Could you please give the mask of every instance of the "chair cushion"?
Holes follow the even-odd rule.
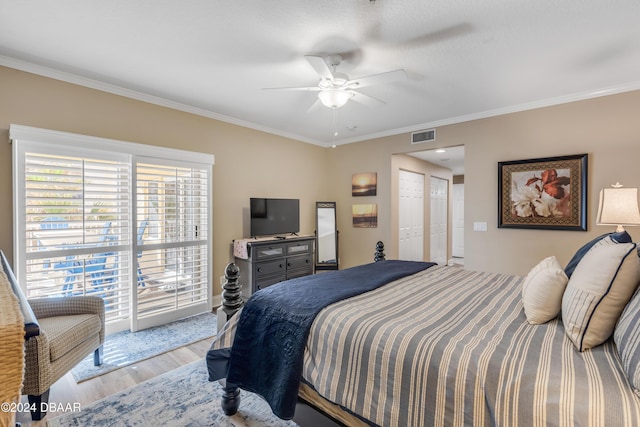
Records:
[[[51,362],[57,360],[89,338],[98,334],[101,329],[101,322],[99,317],[94,314],[81,314],[79,315],[74,315],[40,318],[39,321],[41,329],[46,336],[49,342]]]

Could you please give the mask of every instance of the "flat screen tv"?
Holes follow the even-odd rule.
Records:
[[[299,232],[299,199],[251,198],[250,198],[250,232],[252,237],[261,236],[295,234]]]

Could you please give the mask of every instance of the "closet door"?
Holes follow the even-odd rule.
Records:
[[[406,260],[423,261],[424,257],[424,206],[425,202],[424,189],[424,183],[425,175],[409,171],[399,170],[399,259]]]
[[[448,209],[448,181],[440,178],[431,177],[431,196],[430,245],[430,261],[443,265],[447,265],[447,249]]]

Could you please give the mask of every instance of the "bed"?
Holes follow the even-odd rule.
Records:
[[[332,303],[316,312],[304,338],[299,375],[293,366],[295,386],[302,398],[347,425],[410,426],[464,425],[593,426],[640,426],[640,349],[640,295],[635,292],[640,276],[640,265],[634,243],[620,242],[609,236],[594,240],[577,252],[570,270],[560,269],[554,257],[543,260],[526,276],[470,271],[460,267],[423,264],[413,272]],[[227,401],[222,404],[232,414],[238,386],[264,396],[278,417],[289,419],[290,395],[273,396],[259,385],[246,380],[247,375],[273,382],[269,374],[260,374],[260,361],[249,364],[233,350],[245,327],[243,319],[252,300],[226,324],[213,343],[207,357],[210,381],[226,378]],[[255,342],[252,350],[271,372],[291,369],[290,361],[277,366],[283,354],[294,352],[287,338],[271,360],[264,346],[278,345],[279,334],[266,332],[276,343]],[[314,276],[320,283],[316,288],[311,278],[273,285],[275,295],[289,287],[301,287],[303,293],[314,294],[330,281],[341,281],[341,271]],[[614,323],[608,327],[597,326],[595,334],[605,335],[601,343],[593,339],[591,328],[600,322],[598,310],[608,309],[610,296],[615,300]],[[541,301],[539,295],[525,298],[524,288],[541,289],[540,283],[549,284],[555,302]],[[366,275],[377,276],[394,260],[354,267]],[[587,303],[577,290],[584,281],[595,303]],[[549,320],[534,323],[536,303]],[[595,295],[593,281],[604,281],[599,295]],[[575,316],[587,319],[587,326],[572,323]],[[286,311],[278,307],[283,319],[272,324],[288,323]],[[259,308],[261,315],[268,315],[269,307]]]

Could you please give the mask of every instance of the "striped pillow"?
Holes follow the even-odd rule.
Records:
[[[614,335],[614,341],[621,359],[623,369],[636,394],[640,397],[640,290],[636,292],[624,310],[615,328]]]
[[[630,235],[625,231],[620,232],[606,233],[595,238],[578,249],[574,255],[565,268],[566,275],[570,278],[578,264],[582,258],[588,251],[592,247],[597,243],[603,239],[609,237],[617,243],[630,243],[633,241]]]
[[[562,267],[554,255],[543,260],[531,269],[523,282],[522,297],[524,309],[527,320],[530,324],[542,324],[547,322],[554,318],[560,313],[563,294],[567,285],[568,279]]]
[[[608,237],[596,243],[584,256],[578,264],[570,279],[562,299],[562,315],[565,332],[579,351],[583,351],[598,345],[610,337],[623,310],[636,289],[640,278],[640,265],[635,243],[618,243]]]

